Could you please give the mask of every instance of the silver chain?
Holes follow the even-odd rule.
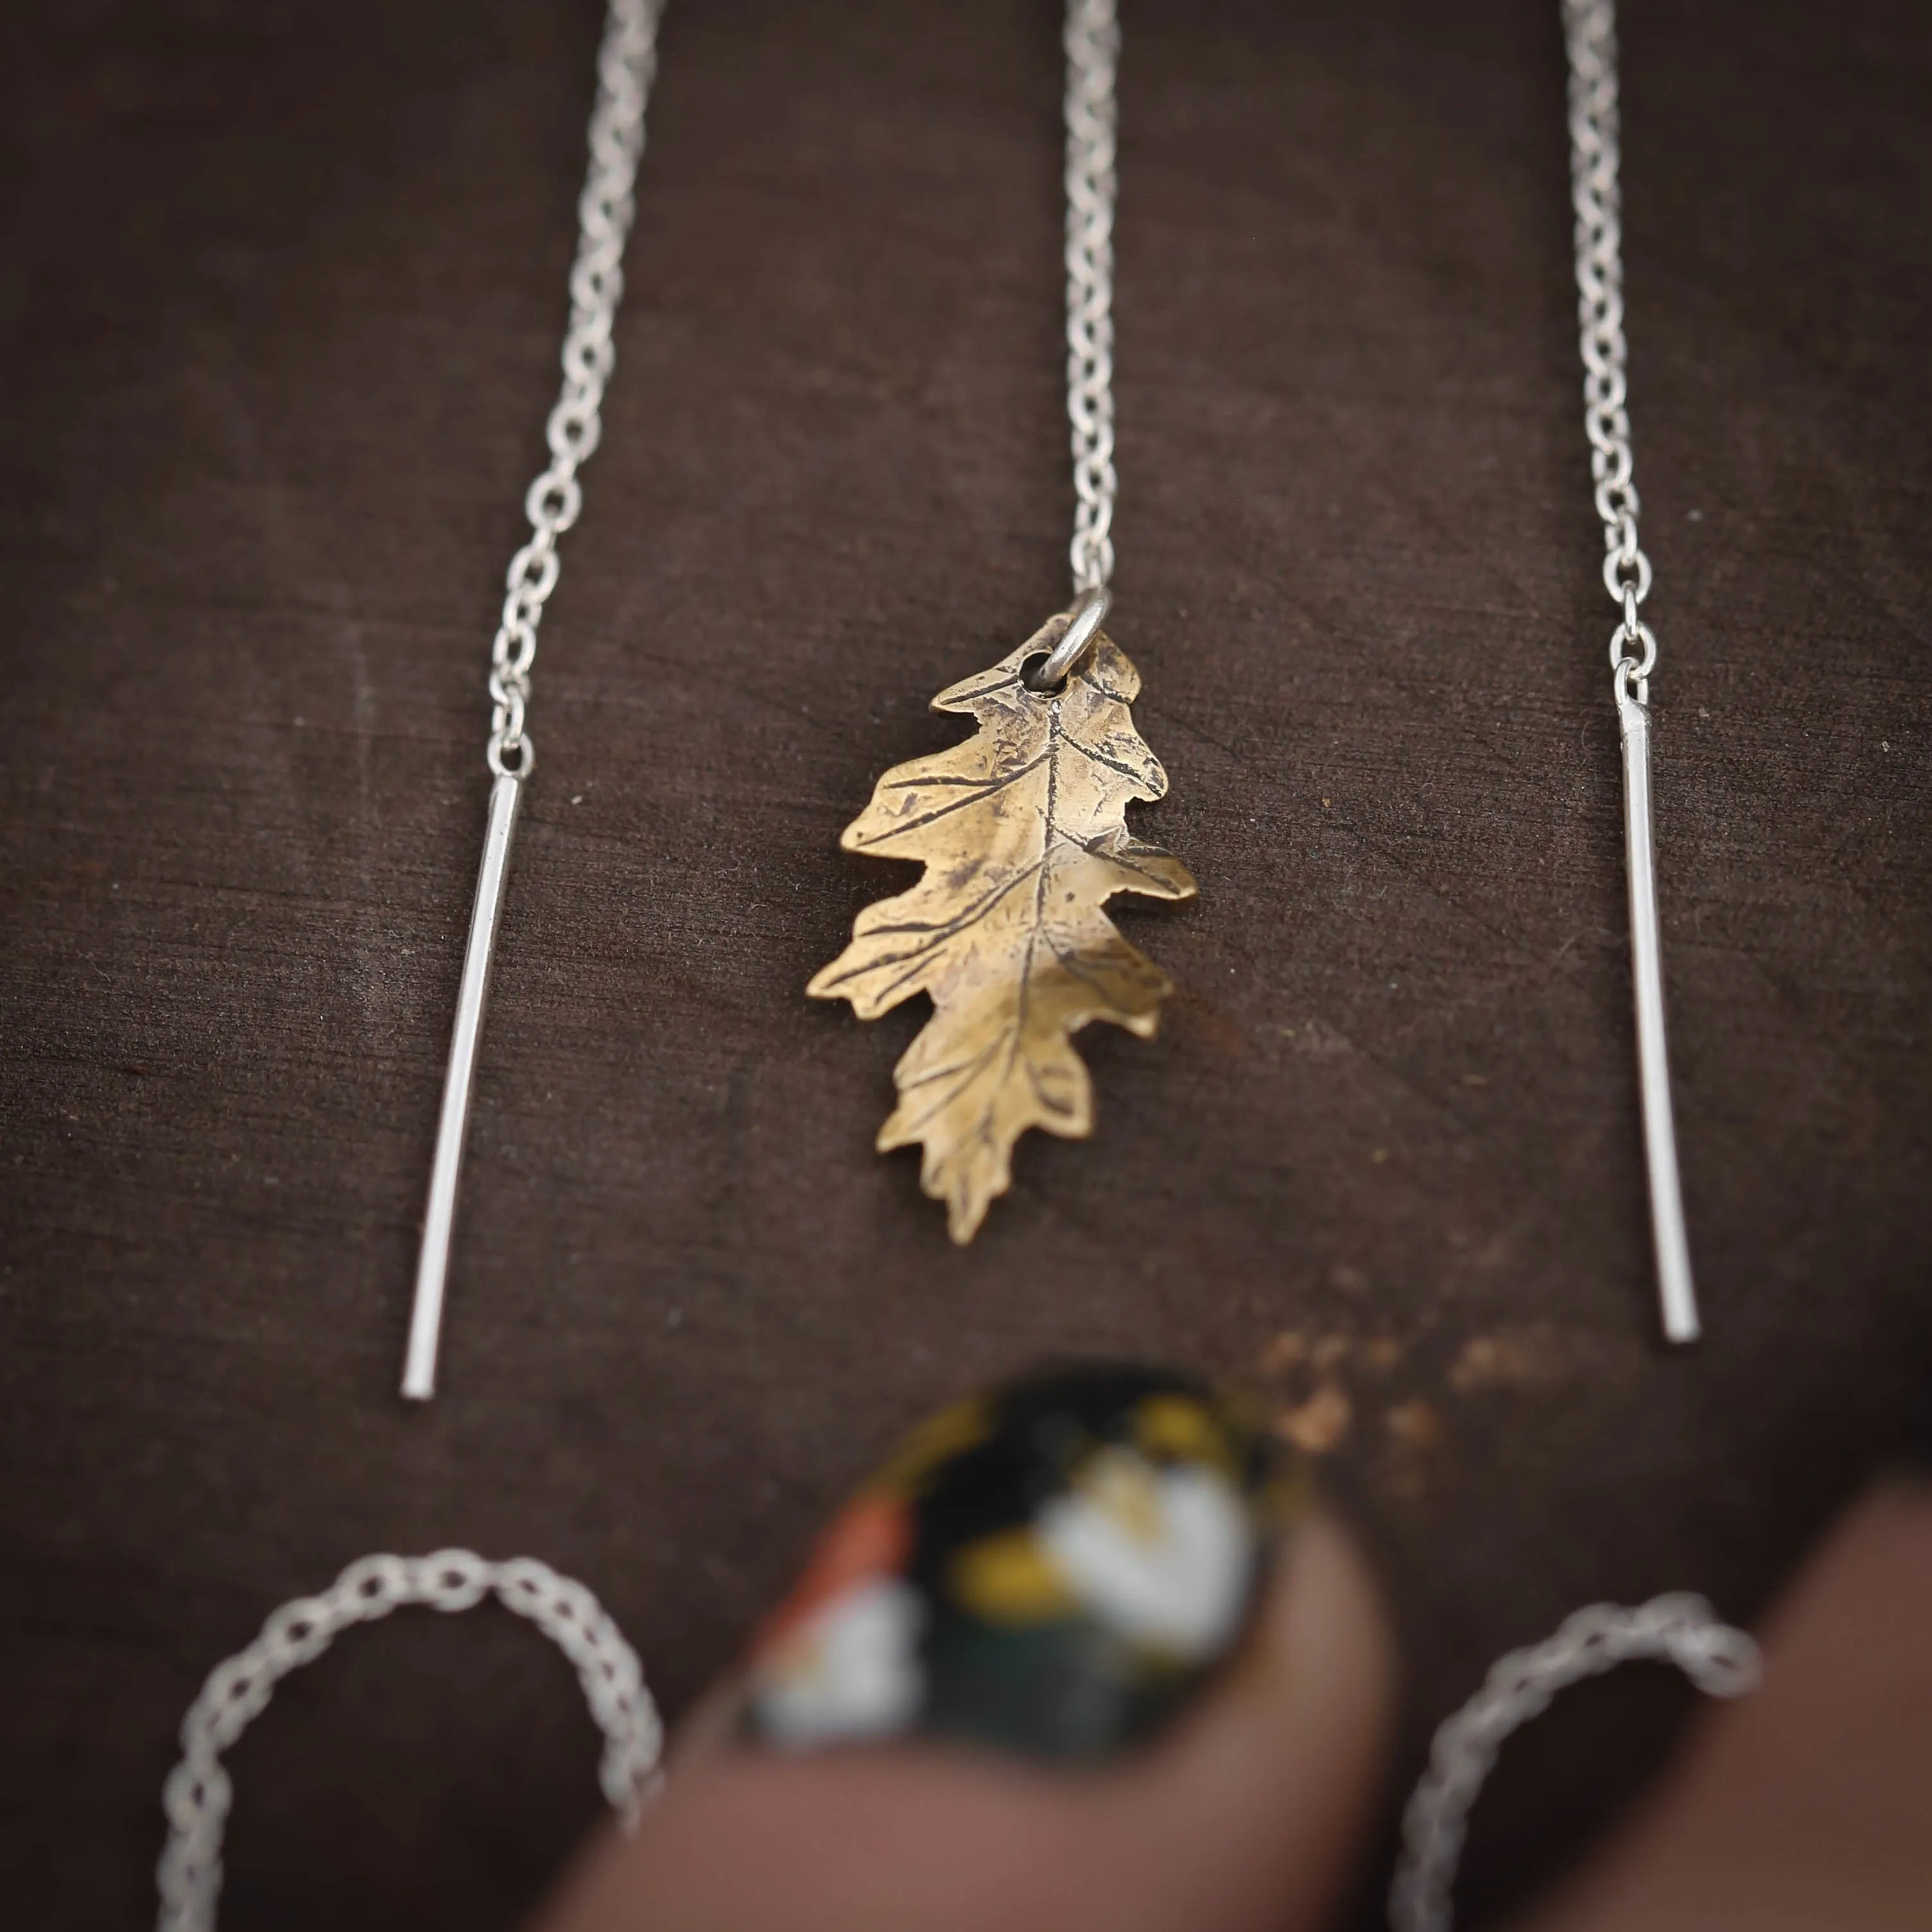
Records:
[[[233,1791],[220,1758],[265,1708],[280,1678],[322,1654],[343,1630],[416,1604],[452,1614],[474,1607],[489,1595],[537,1625],[575,1665],[592,1714],[607,1738],[600,1777],[604,1796],[630,1829],[662,1783],[662,1725],[635,1653],[587,1588],[526,1557],[494,1564],[465,1550],[448,1550],[418,1558],[373,1555],[350,1564],[325,1593],[286,1603],[270,1616],[254,1643],[215,1667],[181,1726],[183,1757],[164,1786],[170,1836],[158,1868],[158,1932],[213,1932],[222,1871],[220,1850]],[[1708,1694],[1731,1698],[1753,1690],[1761,1679],[1760,1655],[1750,1636],[1720,1622],[1700,1597],[1673,1594],[1630,1610],[1601,1604],[1576,1612],[1544,1643],[1510,1653],[1493,1665],[1480,1691],[1437,1730],[1427,1770],[1405,1810],[1402,1855],[1390,1895],[1394,1932],[1450,1932],[1449,1894],[1475,1800],[1507,1738],[1570,1684],[1637,1658],[1672,1661]]]
[[[1648,704],[1648,680],[1657,659],[1657,640],[1638,612],[1652,588],[1652,566],[1640,545],[1628,409],[1622,242],[1618,58],[1615,0],[1564,0],[1563,16],[1569,67],[1568,102],[1581,354],[1585,367],[1586,428],[1591,446],[1596,508],[1605,528],[1605,587],[1622,615],[1609,649],[1618,698]]]
[[[583,500],[578,472],[598,444],[604,392],[615,360],[614,322],[623,290],[622,260],[634,214],[634,185],[645,138],[644,113],[656,63],[656,38],[662,0],[610,0],[598,60],[598,90],[588,134],[589,165],[578,204],[580,239],[569,280],[572,311],[561,355],[565,379],[545,430],[552,460],[531,484],[524,502],[532,534],[510,563],[500,625],[493,645],[489,692],[494,707],[487,759],[496,776],[526,776],[534,765],[534,747],[526,728],[526,714],[542,614],[560,578],[559,538],[577,521]]]
[[[352,1564],[324,1593],[287,1602],[270,1616],[254,1644],[216,1667],[183,1721],[179,1737],[184,1755],[164,1786],[170,1837],[158,1868],[159,1932],[213,1932],[221,1876],[220,1848],[232,1787],[220,1759],[268,1703],[275,1684],[291,1672],[319,1657],[343,1630],[415,1604],[450,1613],[469,1610],[492,1594],[505,1607],[534,1623],[574,1664],[592,1714],[607,1739],[600,1774],[603,1794],[630,1829],[658,1785],[663,1728],[634,1650],[586,1587],[526,1557],[494,1564],[466,1550],[448,1550],[419,1558],[372,1555]]]
[[[1726,1699],[1748,1693],[1761,1681],[1761,1659],[1750,1636],[1720,1622],[1702,1597],[1672,1593],[1632,1608],[1600,1604],[1577,1611],[1546,1642],[1508,1654],[1492,1666],[1480,1690],[1436,1732],[1428,1767],[1405,1809],[1402,1850],[1389,1900],[1393,1932],[1450,1932],[1450,1893],[1466,1834],[1470,1811],[1508,1736],[1546,1708],[1560,1690],[1629,1660],[1648,1659],[1674,1663],[1702,1692]]]
[[[1064,34],[1067,68],[1065,94],[1068,394],[1076,508],[1070,558],[1076,593],[1099,589],[1110,581],[1115,560],[1111,532],[1117,491],[1113,404],[1113,232],[1117,196],[1117,78],[1120,38],[1115,0],[1069,0]]]

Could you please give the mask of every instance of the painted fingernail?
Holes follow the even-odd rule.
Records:
[[[748,1738],[786,1751],[911,1737],[954,1739],[1045,1760],[1102,1760],[1154,1735],[1205,1686],[1238,1646],[1256,1610],[1279,1539],[1304,1504],[1300,1483],[1285,1469],[1258,1420],[1189,1378],[1162,1371],[1111,1366],[1070,1369],[1020,1382],[940,1412],[913,1432],[827,1529],[791,1595],[760,1630],[746,1669],[743,1730]]]

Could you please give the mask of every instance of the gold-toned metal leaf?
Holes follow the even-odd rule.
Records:
[[[872,1019],[919,992],[929,995],[936,1012],[895,1069],[900,1102],[877,1138],[880,1150],[922,1143],[924,1190],[947,1203],[952,1238],[968,1242],[1010,1180],[1012,1146],[1029,1126],[1076,1138],[1092,1130],[1091,1082],[1070,1036],[1092,1020],[1106,1020],[1150,1038],[1172,981],[1120,934],[1102,908],[1118,892],[1183,900],[1197,891],[1192,875],[1171,854],[1133,838],[1124,818],[1129,802],[1159,800],[1168,788],[1163,769],[1135,729],[1130,710],[1140,678],[1124,652],[1101,633],[1057,694],[1032,691],[1022,668],[1054,642],[1066,620],[1057,618],[992,668],[940,692],[932,708],[972,717],[980,728],[964,743],[887,771],[841,842],[850,851],[924,862],[925,876],[910,890],[860,913],[850,945],[809,983],[812,997],[848,999],[860,1019]]]

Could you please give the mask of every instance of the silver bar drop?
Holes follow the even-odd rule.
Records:
[[[1668,1064],[1659,922],[1654,873],[1651,790],[1650,722],[1647,706],[1620,688],[1618,700],[1623,751],[1626,844],[1640,1090],[1655,1257],[1664,1334],[1672,1344],[1694,1342],[1701,1332],[1682,1201]]]
[[[506,774],[496,778],[490,795],[484,844],[476,889],[448,1064],[400,1393],[407,1399],[426,1401],[433,1396],[454,1214],[479,1039],[506,887],[521,788],[520,778]]]

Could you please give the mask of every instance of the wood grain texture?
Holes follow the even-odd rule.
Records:
[[[1508,1644],[1541,1635],[1576,1603],[1701,1588],[1746,1617],[1875,1464],[1932,1440],[1932,56],[1916,0],[1630,1],[1626,21],[1632,407],[1664,660],[1655,686],[1664,918],[1688,1197],[1710,1339],[1666,1360],[1652,1342],[1606,646],[1574,325],[1554,6],[1144,0],[1127,22],[1120,238],[1119,604],[1172,784],[1145,831],[1197,863],[1198,902],[1120,914],[1179,988],[1151,1046],[1089,1031],[1105,1105],[1095,1142],[1029,1137],[1011,1196],[956,1253],[920,1196],[914,1156],[870,1150],[907,1010],[863,1029],[800,989],[878,891],[838,830],[885,765],[954,741],[928,694],[992,660],[1064,588],[1055,10],[1000,0],[706,0],[671,14],[618,364],[535,686],[542,758],[525,816],[482,1070],[442,1395],[426,1413],[393,1395],[485,788],[481,670],[554,379],[596,5],[99,0],[22,10],[1,77],[0,1864],[22,1924],[140,1923],[173,1731],[202,1673],[290,1594],[374,1548],[529,1550],[590,1581],[674,1711],[741,1643],[844,1487],[896,1431],[964,1384],[1069,1352],[1156,1359],[1256,1382],[1322,1456],[1402,1607],[1412,1681],[1407,1756]],[[508,1620],[397,1618],[293,1682],[239,1753],[226,1924],[510,1927],[595,1811],[594,1741],[561,1664]],[[1517,1748],[1485,1808],[1471,1875],[1471,1924],[1488,1922],[1647,1776],[1684,1709],[1647,1686],[1582,1693]]]

